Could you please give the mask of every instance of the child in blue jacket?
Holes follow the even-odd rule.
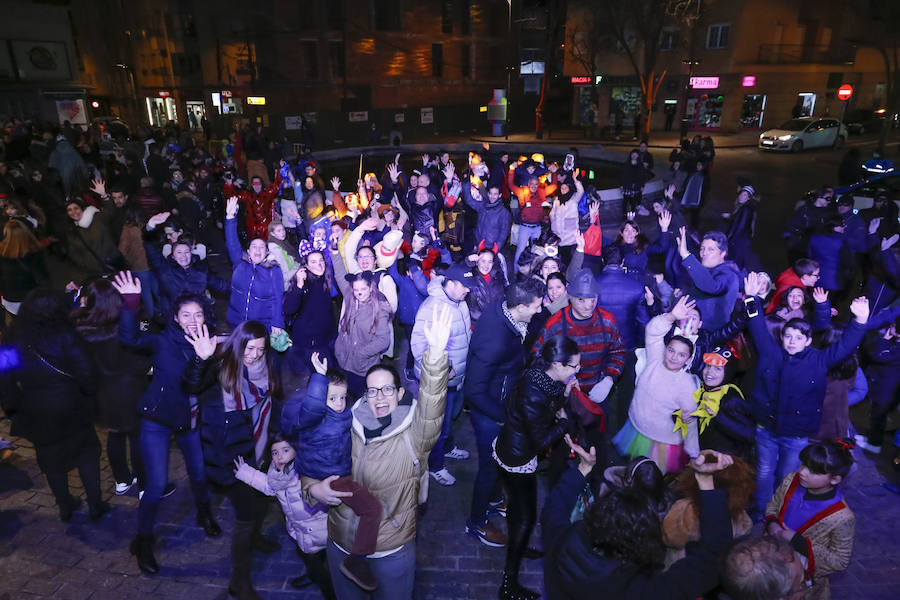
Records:
[[[377,586],[377,582],[369,567],[366,556],[375,552],[378,532],[382,516],[381,502],[365,488],[352,480],[352,445],[350,431],[353,416],[347,405],[347,379],[338,371],[328,369],[327,359],[314,352],[310,359],[316,373],[311,376],[306,395],[302,402],[292,398],[285,405],[282,412],[282,427],[284,434],[299,440],[295,445],[297,451],[296,464],[300,475],[322,480],[337,475],[330,485],[333,490],[352,493],[342,500],[360,518],[350,555],[340,566],[341,572],[364,590],[373,591]]]

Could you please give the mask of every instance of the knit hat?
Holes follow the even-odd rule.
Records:
[[[599,296],[599,285],[590,269],[585,268],[579,270],[567,286],[567,294],[571,297],[588,298]]]
[[[739,195],[742,192],[747,192],[748,196],[752,197],[756,195],[756,191],[754,187],[748,183],[749,184],[742,185],[739,191]]]

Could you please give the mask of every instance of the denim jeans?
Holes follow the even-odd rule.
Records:
[[[540,236],[541,230],[540,224],[520,223],[518,227],[517,245],[512,267],[513,278],[517,271],[518,259],[530,241],[536,239]]]
[[[777,485],[779,485],[786,475],[798,469],[800,465],[799,454],[808,444],[808,437],[799,437],[777,436],[766,429],[758,427],[756,431],[757,459],[757,488],[755,494],[756,508],[760,511],[764,512],[766,505],[771,498]]]
[[[470,416],[475,435],[478,455],[478,470],[474,482],[470,521],[471,525],[482,525],[486,520],[490,502],[499,497],[497,464],[492,457],[492,444],[501,431],[501,426],[489,417],[475,410],[470,410]]]
[[[436,472],[444,468],[445,461],[444,456],[445,450],[452,450],[454,446],[453,440],[452,429],[453,420],[461,409],[463,398],[462,391],[458,389],[459,385],[454,387],[448,387],[444,419],[442,425],[440,435],[429,456],[429,471]]]
[[[152,534],[156,518],[160,498],[168,480],[169,440],[174,435],[184,459],[196,505],[208,504],[210,500],[209,491],[207,486],[199,430],[176,431],[165,425],[146,419],[141,419],[140,445],[141,453],[143,457],[146,481],[143,497],[140,501],[138,515],[138,533],[148,535]]]
[[[326,549],[328,564],[336,596],[341,600],[412,600],[415,580],[416,546],[415,537],[397,551],[380,558],[368,558],[367,562],[373,574],[379,582],[379,586],[373,593],[366,592],[345,576],[339,569],[342,562],[349,556],[339,548],[329,539]]]

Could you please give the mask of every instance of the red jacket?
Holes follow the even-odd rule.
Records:
[[[281,189],[280,169],[276,174],[274,182],[263,188],[258,195],[251,190],[243,190],[236,194],[240,202],[247,206],[246,221],[248,236],[250,240],[259,238],[267,241],[269,224],[273,221],[275,214],[275,201]],[[228,196],[235,195],[233,183],[226,183],[224,187],[224,194]]]
[[[525,224],[539,224],[543,222],[544,218],[543,202],[547,201],[547,196],[552,195],[558,187],[554,184],[550,184],[540,183],[537,190],[537,198],[532,198],[530,187],[524,186],[516,186],[514,180],[515,174],[515,170],[509,170],[507,176],[507,181],[510,189],[518,198],[521,211],[520,212],[521,222]]]

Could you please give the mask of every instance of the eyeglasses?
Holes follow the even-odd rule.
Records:
[[[367,388],[366,392],[367,398],[375,398],[380,393],[385,397],[389,397],[393,395],[396,391],[396,387],[392,385],[387,385],[380,388],[371,387]]]
[[[567,366],[574,369],[576,373],[580,371],[581,365],[580,363],[576,364],[569,364],[565,365]]]

